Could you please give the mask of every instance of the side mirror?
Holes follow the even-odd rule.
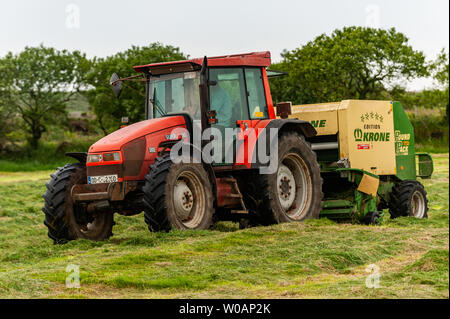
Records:
[[[117,98],[119,97],[122,91],[123,87],[119,76],[115,73],[111,76],[110,80],[110,84],[114,94],[116,97]]]

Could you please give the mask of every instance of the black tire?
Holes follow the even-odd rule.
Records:
[[[381,223],[380,218],[381,216],[379,212],[373,211],[372,212],[368,212],[364,217],[364,223],[367,225],[377,225]]]
[[[393,189],[391,195],[389,205],[389,211],[392,219],[404,216],[412,216],[418,218],[427,218],[428,206],[427,194],[423,186],[420,182],[412,180],[408,180],[406,181],[402,181],[396,184]]]
[[[86,183],[86,167],[78,162],[73,164],[68,164],[63,167],[57,169],[55,173],[51,174],[51,179],[46,185],[46,192],[43,196],[45,203],[42,209],[45,215],[44,223],[48,228],[48,236],[53,240],[55,244],[62,244],[78,238],[82,238],[97,241],[103,240],[109,238],[112,234],[112,228],[114,223],[112,212],[107,212],[97,213],[93,215],[87,213],[85,208],[77,205],[73,205],[70,193],[73,185],[78,184]]]
[[[310,218],[318,218],[321,210],[323,194],[322,191],[322,179],[320,173],[320,169],[315,152],[313,152],[309,144],[304,137],[294,132],[287,132],[279,137],[278,146],[278,154],[279,160],[277,173],[266,175],[260,175],[257,173],[249,179],[245,188],[244,196],[247,204],[251,208],[250,213],[252,224],[268,225],[278,223],[300,221]],[[299,213],[294,215],[299,194],[296,189],[294,196],[295,203],[288,207],[289,202],[283,206],[282,205],[278,188],[284,186],[278,183],[278,177],[280,173],[281,165],[286,166],[291,157],[298,161],[305,172],[307,189],[306,197],[304,203],[300,203]],[[291,189],[291,185],[287,184],[287,189]],[[288,196],[292,195],[287,191]]]
[[[168,231],[172,229],[209,229],[213,223],[213,201],[212,186],[207,173],[201,164],[186,163],[173,164],[168,154],[156,159],[145,179],[145,184],[143,188],[145,209],[145,220],[150,231]],[[187,186],[189,190],[184,192],[184,196],[181,201],[175,201],[175,192],[180,183],[185,183],[181,187]],[[184,215],[180,214],[180,206],[186,209],[181,211]]]

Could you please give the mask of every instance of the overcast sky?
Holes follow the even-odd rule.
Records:
[[[157,1],[147,0],[68,0],[3,0],[0,5],[0,57],[9,51],[18,52],[26,46],[44,45],[86,52],[90,56],[106,56],[128,48],[132,45],[145,45],[156,41],[180,47],[183,52],[195,57],[270,50],[274,61],[279,61],[283,49],[294,49],[324,33],[331,33],[334,29],[354,25],[387,28],[394,27],[408,36],[413,47],[424,52],[428,58],[434,58],[442,48],[449,49],[449,0],[310,0],[306,1],[270,0],[225,0],[221,1],[191,0],[177,1],[161,0]],[[430,85],[430,80],[418,80],[408,86],[414,90]]]

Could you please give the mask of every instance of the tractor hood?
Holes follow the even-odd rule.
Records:
[[[143,121],[129,125],[114,132],[104,137],[98,141],[89,148],[89,153],[105,152],[110,151],[119,151],[123,145],[138,138],[167,128],[179,126],[184,126],[185,122],[183,116],[167,116],[169,117],[156,118]]]

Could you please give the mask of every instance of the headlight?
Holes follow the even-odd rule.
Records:
[[[89,154],[87,158],[87,162],[89,163],[94,162],[101,162],[102,160],[102,155],[98,154]]]
[[[103,154],[103,160],[106,161],[120,161],[120,154],[119,152],[116,152],[112,153],[107,153]]]

